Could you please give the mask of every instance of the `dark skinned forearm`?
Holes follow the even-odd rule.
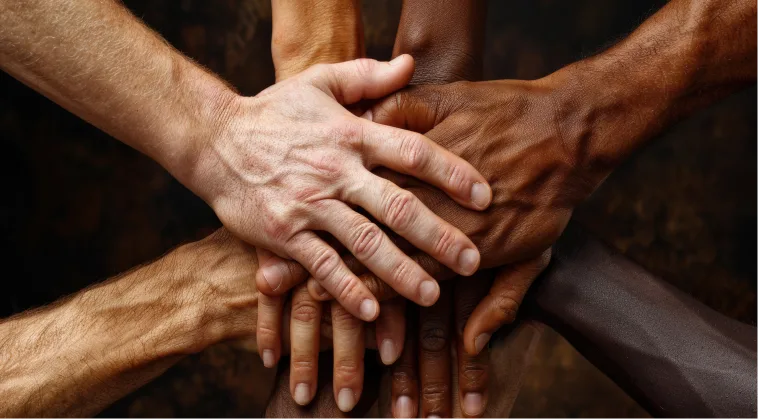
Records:
[[[462,80],[481,80],[482,61],[485,25],[486,1],[478,0],[455,0],[444,2],[437,0],[405,0],[403,6],[393,53],[394,57],[406,53],[412,55],[416,62],[416,68],[411,84],[416,85],[444,84]]]
[[[756,328],[728,318],[710,309],[661,280],[626,258],[591,238],[579,226],[571,225],[553,248],[553,262],[536,284],[529,298],[532,315],[547,323],[567,339],[586,357],[624,389],[654,416],[685,417],[755,417],[757,408],[756,403]]]
[[[568,84],[569,88],[563,89],[556,104],[558,108],[558,128],[574,161],[595,183],[605,177],[619,162],[677,120],[755,81],[757,72],[757,30],[756,26],[757,4],[754,0],[673,0],[660,10],[623,41],[604,53],[569,66],[550,76]]]

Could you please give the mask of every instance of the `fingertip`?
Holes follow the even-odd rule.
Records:
[[[477,249],[469,248],[464,248],[458,256],[458,260],[459,274],[465,276],[470,276],[474,274],[478,269],[480,264],[480,254]]]
[[[493,195],[492,194],[492,190],[489,184],[485,182],[474,182],[471,187],[470,196],[470,200],[477,210],[484,210],[489,207],[491,203]]]
[[[360,304],[359,312],[362,320],[369,322],[374,321],[377,317],[379,313],[379,307],[378,302],[370,298],[365,298]]]
[[[420,301],[420,305],[427,307],[429,307],[436,303],[439,297],[440,293],[440,288],[437,282],[432,280],[424,280],[419,287]]]
[[[283,282],[283,277],[281,269],[274,264],[268,264],[265,266],[261,266],[257,272],[256,279],[257,287],[259,291],[269,295],[279,295],[278,291]]]

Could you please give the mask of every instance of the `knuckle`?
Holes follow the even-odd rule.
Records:
[[[315,368],[315,363],[312,359],[297,357],[293,356],[291,362],[291,366],[292,374],[295,373],[303,375],[306,373],[311,373]]]
[[[422,398],[429,402],[443,402],[448,395],[449,387],[448,383],[438,382],[429,382],[421,385],[421,394]]]
[[[340,257],[331,249],[321,248],[315,256],[312,262],[311,270],[316,278],[327,278],[336,270],[341,262]]]
[[[396,230],[404,230],[411,225],[416,199],[412,193],[408,191],[402,190],[391,193],[388,199],[385,212],[388,225]]]
[[[354,62],[357,71],[359,75],[367,75],[373,72],[377,63],[376,61],[371,59],[365,58],[355,59]]]
[[[427,161],[428,149],[427,144],[422,140],[420,136],[414,135],[406,135],[401,139],[400,146],[400,164],[402,168],[410,172],[414,172],[421,169]]]
[[[393,269],[391,273],[391,279],[399,286],[407,286],[411,283],[412,279],[410,274],[412,270],[411,266],[409,264],[406,260],[402,260],[401,262],[396,265]]]
[[[359,320],[346,310],[339,306],[334,304],[332,308],[332,320],[334,328],[349,329],[360,326]]]
[[[257,338],[258,338],[264,341],[272,342],[278,337],[279,333],[273,328],[269,325],[257,325]]]
[[[484,385],[487,371],[485,367],[480,364],[472,362],[468,362],[463,365],[461,374],[462,378],[462,385],[468,387],[468,389],[472,389],[476,387]]]
[[[285,218],[279,212],[274,214],[270,214],[268,218],[269,222],[265,223],[264,228],[265,234],[272,240],[276,242],[280,242],[282,238],[288,235],[290,228],[291,224],[287,222]]]
[[[315,303],[311,301],[298,301],[294,303],[291,314],[292,319],[298,321],[306,323],[313,323],[317,321],[320,317],[320,311]]]
[[[455,246],[456,238],[455,234],[452,229],[447,227],[439,228],[439,235],[435,243],[435,251],[437,255],[443,256],[452,254]]]
[[[505,293],[498,295],[495,299],[495,305],[504,322],[512,323],[516,318],[518,309],[520,304],[518,300],[511,295]]]
[[[338,120],[333,127],[333,136],[343,145],[353,146],[357,145],[359,140],[363,139],[364,132],[363,125],[349,119],[342,119],[344,118]]]
[[[447,171],[447,185],[454,190],[466,190],[468,181],[463,169],[459,164],[449,164]]]
[[[439,324],[432,324],[428,325],[424,325],[421,331],[420,342],[421,349],[426,352],[439,352],[444,351],[447,347],[448,340],[447,338],[447,334],[443,326]]]
[[[392,376],[393,384],[396,389],[402,393],[413,390],[415,386],[414,385],[416,378],[410,366],[406,366],[402,367],[396,367],[393,372]]]
[[[361,259],[367,259],[372,257],[380,247],[383,233],[376,224],[370,222],[366,222],[356,229],[352,247],[356,256]]]
[[[357,360],[353,359],[346,358],[337,360],[334,366],[334,379],[337,378],[343,381],[347,381],[356,378],[362,372],[362,368]]]
[[[338,282],[337,287],[338,301],[350,301],[351,297],[357,293],[357,281],[353,280],[352,276],[346,275]]]

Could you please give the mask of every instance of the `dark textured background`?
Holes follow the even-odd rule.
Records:
[[[3,202],[0,215],[6,272],[0,306],[2,316],[40,305],[153,258],[180,243],[203,237],[219,225],[213,213],[153,162],[69,114],[6,75],[0,73],[0,135],[6,156],[2,169]],[[754,86],[681,123],[622,166],[576,214],[576,219],[597,235],[639,263],[715,309],[744,322],[756,324],[756,90]],[[606,47],[629,32],[665,2],[659,1],[541,0],[530,2],[492,1],[488,17],[485,74],[487,78],[537,78]],[[269,49],[271,22],[268,0],[125,0],[127,5],[175,46],[232,83],[246,94],[254,94],[274,81]],[[182,362],[158,380],[116,404],[103,415],[161,416],[250,415],[259,413],[251,376],[254,361],[221,346]],[[547,331],[541,341],[513,414],[521,416],[633,416],[645,413],[557,335]],[[401,1],[366,1],[363,7],[368,54],[376,58],[388,58],[393,44]]]

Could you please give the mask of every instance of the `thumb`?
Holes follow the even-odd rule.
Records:
[[[472,356],[478,355],[490,340],[492,334],[503,325],[511,323],[515,320],[518,309],[531,284],[547,266],[550,260],[551,251],[549,249],[540,256],[502,268],[498,273],[488,295],[479,303],[468,320],[463,334],[465,350]]]
[[[376,99],[392,93],[404,87],[409,83],[414,71],[414,60],[409,54],[403,54],[388,62],[381,62],[371,59],[363,58],[336,64],[318,65],[312,67],[306,76],[311,84],[332,96],[335,100],[343,105],[353,104],[363,99]]]
[[[446,106],[442,106],[442,101],[446,91],[437,86],[413,86],[393,94],[375,103],[362,117],[376,123],[425,134],[430,131],[447,116]]]

